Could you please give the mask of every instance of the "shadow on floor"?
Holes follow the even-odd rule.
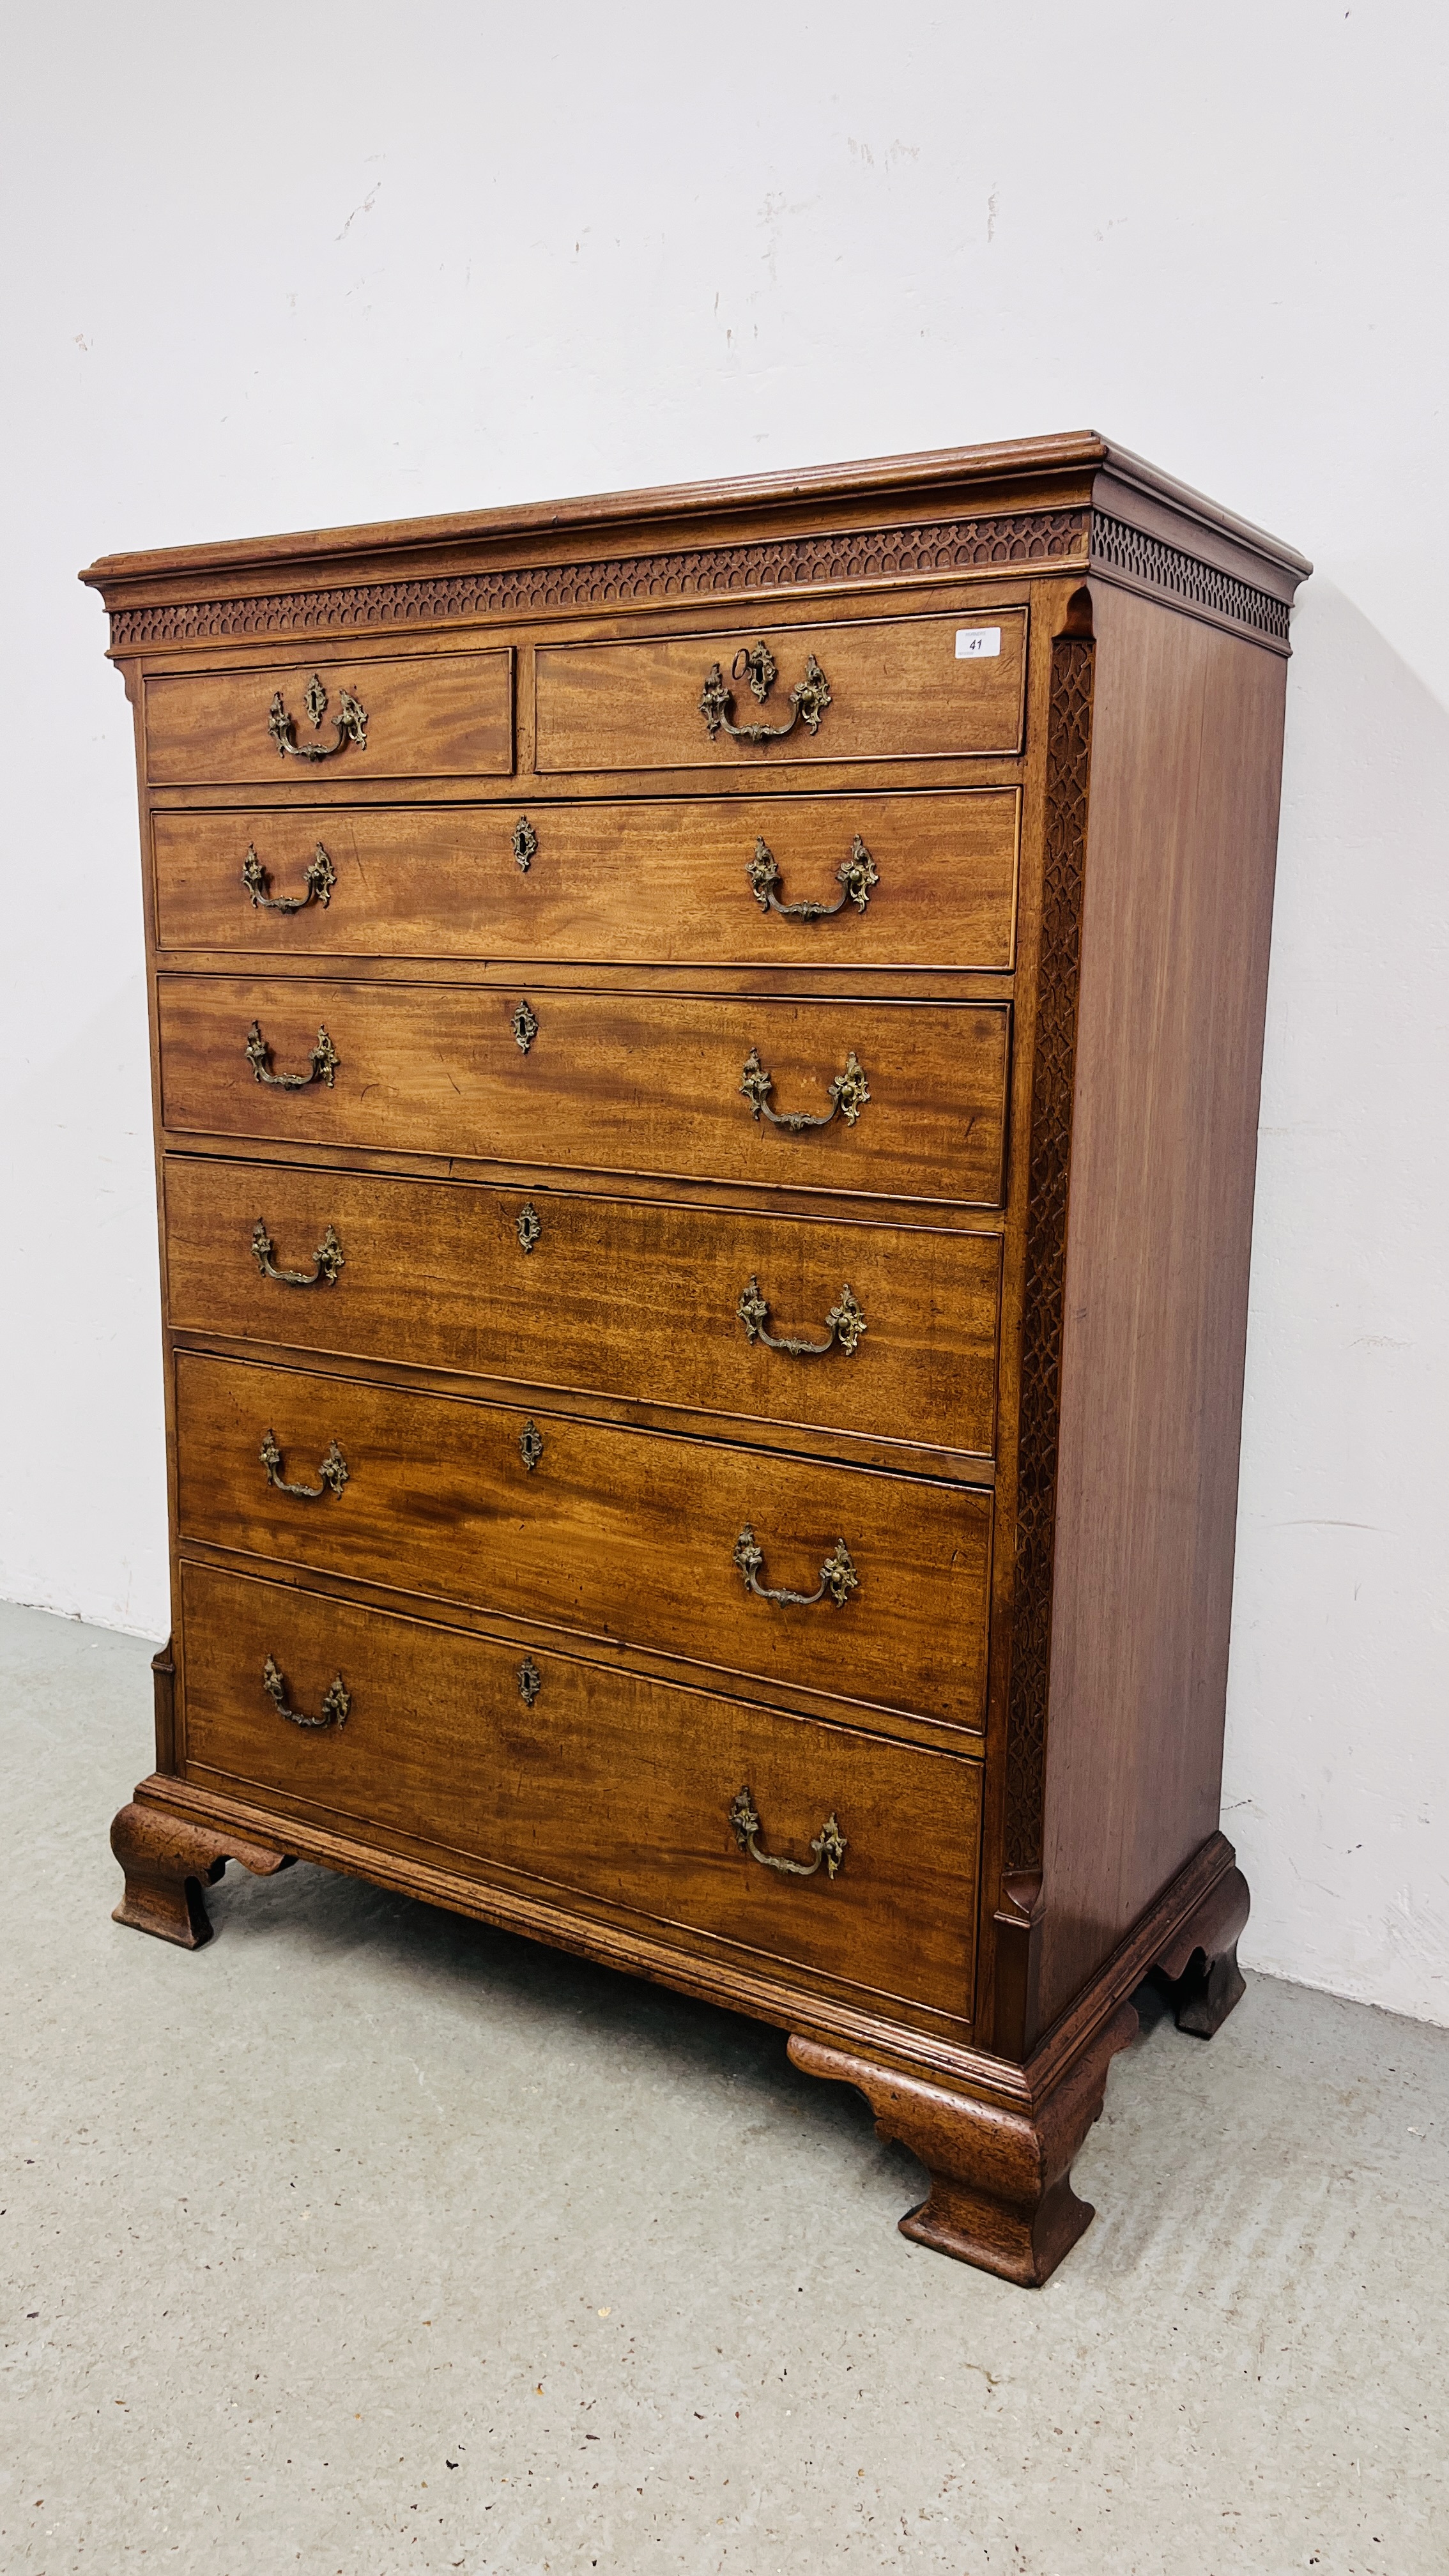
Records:
[[[926,2171],[903,2145],[875,2137],[873,2116],[863,2096],[847,2085],[821,2082],[797,2070],[788,2057],[783,2030],[507,1931],[302,1861],[274,1880],[253,1880],[235,1864],[207,1899],[217,1935],[232,1944],[264,1941],[301,1944],[309,1954],[366,1950],[375,1969],[455,2003],[462,2016],[487,2006],[538,2024],[586,2021],[593,2035],[667,2063],[673,2082],[741,2086],[809,2122],[817,2134],[865,2144],[897,2171],[904,2215],[929,2189]],[[1134,2054],[1161,2029],[1174,2039],[1171,2001],[1150,1981],[1132,1996],[1141,2023]]]

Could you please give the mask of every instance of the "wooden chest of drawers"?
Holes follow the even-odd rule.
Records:
[[[135,711],[146,883],[167,1350],[175,1636],[157,1665],[157,1766],[115,1821],[125,1922],[193,1946],[226,1858],[267,1873],[304,1854],[775,2021],[802,2067],[856,2084],[932,2175],[909,2235],[1028,2284],[1043,2280],[1090,2217],[1068,2177],[1150,1968],[1172,1978],[1181,2026],[1208,2036],[1234,2002],[1246,1891],[1217,1825],[1251,1205],[1289,609],[1303,560],[1103,441],[1082,435],[736,484],[107,560],[93,567]]]

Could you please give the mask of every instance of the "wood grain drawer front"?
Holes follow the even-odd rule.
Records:
[[[781,1684],[978,1730],[984,1721],[991,1498],[954,1486],[546,1415],[540,1424],[519,1410],[181,1353],[176,1364],[179,1524],[183,1537],[445,1600],[741,1676],[754,1697],[774,1697]],[[761,1596],[784,1591],[820,1598],[786,1602]]]
[[[1001,1203],[1009,1020],[1005,1004],[916,1005],[540,990],[517,990],[162,975],[159,985],[163,1117],[170,1131],[427,1154],[536,1166],[996,1206]],[[799,1133],[778,1121],[809,1120]]]
[[[289,960],[315,955],[520,958],[649,964],[709,962],[797,966],[938,965],[997,970],[1013,965],[1019,794],[1013,788],[895,796],[592,803],[417,811],[288,809],[229,813],[157,811],[152,826],[160,946],[172,950],[241,951]],[[799,906],[839,907],[829,918],[802,917]]]
[[[978,1764],[891,1743],[853,1728],[773,1713],[535,1649],[523,1689],[518,1647],[187,1564],[182,1570],[186,1768],[193,1779],[218,1775],[335,1818],[471,1856],[484,1875],[587,1898],[679,1933],[738,1944],[758,1957],[969,2018],[979,1815]],[[784,1876],[752,1859],[731,1828],[731,1807],[749,1789],[760,1851],[805,1863],[832,1814],[846,1847],[836,1875]],[[262,1681],[270,1657],[287,1707],[315,1721],[338,1675],[350,1702],[342,1725],[289,1724]]]
[[[1000,1239],[966,1232],[853,1225],[558,1193],[170,1156],[164,1163],[168,1319],[174,1329],[552,1389],[735,1416],[767,1433],[801,1424],[988,1457],[993,1443],[1000,1280]],[[849,1350],[827,1321],[848,1288],[866,1325]],[[752,1283],[769,1311],[751,1340],[738,1310]],[[331,1276],[315,1260],[329,1230],[342,1260]],[[775,1349],[770,1340],[828,1344],[808,1353]],[[257,1224],[271,1248],[264,1267],[253,1248]]]
[[[1022,746],[1027,611],[1020,607],[679,634],[627,641],[544,646],[536,651],[537,769],[541,774],[657,771],[1016,754]],[[709,688],[714,674],[729,697],[719,722],[710,728]],[[788,728],[781,739],[737,739],[731,728]],[[775,673],[763,700],[753,691],[752,675]],[[977,633],[993,648],[983,654],[961,640]],[[824,674],[829,702],[821,708],[815,674]],[[763,643],[769,661],[746,663]]]
[[[416,777],[507,776],[513,768],[512,655],[508,647],[339,661],[291,662],[202,673],[152,673],[145,679],[146,772],[154,785],[254,785],[346,795],[357,781]]]

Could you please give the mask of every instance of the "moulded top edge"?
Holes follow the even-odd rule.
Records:
[[[217,582],[228,596],[244,596],[254,584],[301,577],[345,582],[469,569],[486,562],[541,562],[593,539],[628,554],[672,543],[708,547],[800,530],[821,507],[858,511],[1086,509],[1100,481],[1113,509],[1136,492],[1149,512],[1173,514],[1189,546],[1193,527],[1274,569],[1269,586],[1287,594],[1312,568],[1295,550],[1094,431],[1083,431],[773,473],[412,519],[108,555],[82,572],[80,580],[103,591],[112,607],[188,596],[197,582]]]
[[[1281,540],[1126,449],[1112,445],[1102,459],[1115,480],[1171,507],[1273,562],[1302,581],[1314,570],[1310,560]]]
[[[1113,453],[1106,442],[1091,430],[781,471],[761,476],[710,478],[690,483],[498,507],[493,509],[106,555],[78,576],[95,587],[128,576],[325,560],[521,535],[563,534],[625,522],[642,523],[848,498],[902,493],[978,477],[984,481],[1073,471],[1087,475]]]

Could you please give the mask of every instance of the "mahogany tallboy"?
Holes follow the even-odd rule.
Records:
[[[1247,1891],[1217,1826],[1258,1095],[1294,553],[1094,435],[1080,434],[751,480],[107,559],[93,567],[136,716],[165,1294],[175,1638],[156,1666],[157,1766],[115,1822],[124,1922],[193,1947],[209,1933],[202,1892],[231,1858],[261,1873],[302,1855],[778,2023],[799,2067],[855,2085],[932,2177],[908,2235],[1025,2284],[1042,2282],[1091,2217],[1068,2178],[1150,1970],[1174,1980],[1180,2026],[1209,2037],[1235,2002]]]

